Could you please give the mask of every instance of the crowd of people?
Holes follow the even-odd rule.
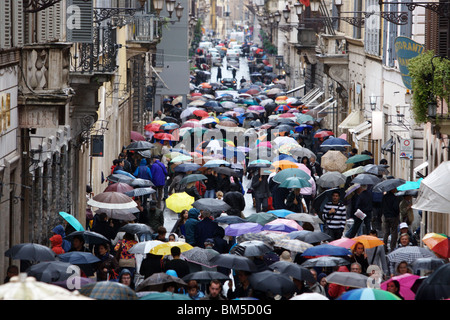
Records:
[[[328,172],[320,163],[325,152],[320,145],[333,135],[317,139],[316,133],[326,131],[318,120],[301,123],[281,120],[278,108],[281,104],[274,102],[281,94],[264,97],[273,100],[260,111],[252,113],[251,122],[236,111],[227,113],[221,108],[204,108],[209,114],[182,116],[183,110],[181,101],[174,103],[174,97],[167,98],[153,121],[161,125],[146,131],[147,140],[154,146],[145,153],[124,149],[112,163],[110,175],[120,174],[151,181],[154,193],[144,196],[134,197],[139,209],[133,222],[110,218],[107,213],[94,214],[88,209],[86,228],[107,238],[110,242],[97,245],[86,245],[83,236],[77,236],[68,241],[65,236],[74,231],[70,224],[56,226],[50,239],[55,255],[75,251],[92,252],[100,261],[82,269],[82,276],[101,281],[118,281],[136,290],[143,281],[155,274],[164,273],[182,279],[193,272],[201,270],[214,270],[230,277],[226,282],[214,279],[206,284],[191,280],[184,285],[168,282],[162,290],[187,295],[194,300],[220,300],[250,297],[261,299],[288,299],[304,293],[317,293],[329,299],[336,299],[353,288],[327,282],[327,276],[334,272],[352,272],[372,276],[375,265],[381,270],[381,280],[385,281],[407,273],[418,274],[407,261],[392,262],[386,256],[400,247],[418,246],[419,240],[414,226],[415,216],[411,208],[412,196],[398,196],[396,188],[384,193],[373,192],[373,185],[358,185],[349,197],[345,192],[355,184],[350,183],[357,174],[350,175],[324,199],[319,196],[331,188],[320,187],[319,179]],[[225,235],[226,225],[216,221],[219,217],[233,216],[246,221],[249,212],[263,214],[275,210],[287,210],[293,213],[303,213],[319,219],[320,223],[299,222],[299,230],[324,233],[328,240],[311,243],[316,246],[342,239],[351,239],[365,234],[383,240],[383,245],[365,249],[363,242],[354,243],[344,265],[308,267],[312,277],[307,280],[292,278],[296,289],[288,294],[275,295],[253,287],[250,281],[253,272],[218,266],[212,267],[200,266],[186,260],[178,246],[172,247],[170,255],[134,254],[129,252],[139,242],[155,240],[163,242],[184,242],[192,246],[208,250],[212,254],[230,254],[240,242],[239,237]],[[259,144],[264,134],[271,155],[268,166],[256,166],[249,155],[255,146],[250,145],[220,144],[220,148],[211,149],[206,146],[215,138],[208,137],[205,145],[190,145],[187,140],[192,131],[179,132],[187,122],[198,124],[204,131],[217,130],[226,133],[227,127],[220,127],[221,121],[234,121],[237,126],[257,134]],[[185,192],[195,199],[218,199],[229,205],[229,209],[218,213],[208,209],[186,208],[177,212],[178,220],[169,228],[164,216],[168,208],[165,202],[172,194]],[[300,266],[309,259],[301,254],[278,245],[274,240],[271,250],[263,255],[249,257],[259,272],[271,270],[271,265],[278,261],[290,262]],[[273,165],[278,161],[295,165],[286,168],[306,168],[309,186],[285,188],[273,178],[285,169],[282,165]],[[289,137],[302,149],[310,150],[311,155],[296,156],[288,152],[282,153],[275,142],[275,137]],[[118,230],[128,223],[140,223],[150,226],[152,234],[138,235]],[[301,112],[303,107],[299,98],[282,104]],[[348,166],[348,170],[375,164],[371,158]],[[401,298],[398,281],[391,280],[387,289]],[[193,159],[173,163],[172,152],[178,152]],[[183,178],[202,173],[206,178],[183,184]],[[348,158],[358,154],[358,149],[339,149]],[[392,178],[386,169],[376,176],[382,181]],[[231,157],[223,155],[223,151],[228,145],[235,149]],[[176,169],[184,163],[202,163],[184,170]],[[156,139],[157,132],[168,132],[172,138]],[[224,161],[218,167],[205,167],[205,162]],[[230,101],[242,105],[242,98],[226,98],[218,102]],[[164,130],[165,123],[176,124],[175,128]],[[193,91],[191,96],[200,97],[206,93]],[[378,165],[385,169],[389,166],[383,159]],[[264,99],[253,96],[254,106]],[[264,95],[264,86],[259,83],[260,95]],[[290,123],[288,131],[279,127]],[[88,196],[93,190],[88,186],[86,191]],[[364,217],[359,219],[358,212],[364,212]],[[360,153],[372,156],[367,150]],[[107,179],[109,185],[116,182]],[[447,262],[449,257],[440,257]],[[302,131],[296,130],[301,124]]]

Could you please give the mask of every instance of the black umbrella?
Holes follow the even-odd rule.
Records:
[[[331,237],[327,234],[323,232],[318,231],[314,231],[303,230],[299,231],[296,231],[288,235],[292,238],[300,240],[311,244],[314,243],[319,243],[322,241],[327,241],[331,239]]]
[[[117,183],[121,182],[125,183],[130,184],[134,179],[128,176],[121,174],[110,174],[106,179],[111,182],[113,183]]]
[[[125,232],[127,233],[140,235],[143,234],[148,233],[152,234],[154,231],[148,225],[141,223],[128,223],[120,228],[119,231]]]
[[[210,262],[218,266],[219,266],[231,269],[246,271],[252,272],[256,272],[257,268],[254,262],[248,258],[243,256],[239,256],[234,254],[221,254],[211,258]]]
[[[89,252],[75,251],[65,253],[61,254],[58,255],[59,262],[60,261],[76,265],[80,265],[89,264],[95,263],[100,261],[100,259],[96,257],[96,256]]]
[[[224,274],[220,272],[214,271],[197,271],[199,272],[194,272],[187,275],[182,278],[183,281],[187,282],[191,280],[195,280],[199,282],[205,283],[209,283],[211,280],[215,280],[224,281],[230,280],[230,278]]]
[[[265,293],[269,293],[275,295],[287,295],[292,294],[296,291],[296,287],[292,280],[286,275],[272,272],[272,271],[265,270],[265,271],[254,273],[249,276],[249,280],[250,284],[254,290],[261,291]]]
[[[375,185],[374,186],[372,190],[374,192],[382,193],[390,191],[394,189],[395,189],[401,185],[405,184],[406,181],[404,179],[396,178],[394,179],[388,179],[381,182]]]
[[[151,180],[144,179],[138,178],[131,180],[128,182],[124,182],[131,186],[136,187],[150,187],[154,186],[154,185]]]
[[[195,209],[201,210],[208,211],[212,213],[220,213],[225,212],[231,208],[232,207],[222,200],[213,198],[201,198],[203,199],[196,200],[192,205]]]
[[[75,236],[82,236],[85,241],[85,243],[90,244],[97,244],[110,243],[110,240],[108,239],[104,236],[103,235],[96,232],[86,230],[84,231],[76,231],[71,233],[64,238],[67,240],[72,241]]]
[[[358,174],[351,182],[352,184],[369,185],[375,185],[383,181],[374,175],[366,173],[360,173],[362,174]]]
[[[261,256],[268,252],[272,251],[273,247],[259,240],[249,240],[251,241],[246,241],[239,243],[230,250],[230,253],[248,257],[257,256]]]
[[[418,289],[414,300],[439,300],[446,299],[450,298],[450,264],[444,264],[432,273],[429,277],[424,280]]]
[[[74,273],[73,264],[67,262],[59,261],[48,261],[44,262],[41,262],[30,267],[26,270],[27,276],[35,277],[37,281],[40,281],[48,283],[66,280]]]
[[[150,187],[143,187],[141,188],[136,188],[130,191],[125,192],[125,194],[131,197],[139,197],[145,195],[156,193],[156,190]]]
[[[312,258],[307,260],[301,264],[304,267],[310,268],[311,267],[328,267],[341,266],[350,264],[350,262],[344,258],[331,256],[323,256],[316,258]]]
[[[222,174],[230,176],[238,176],[238,172],[237,172],[233,169],[226,167],[215,167],[211,169],[219,174]]]
[[[194,171],[198,170],[201,166],[199,164],[195,163],[184,163],[177,165],[174,169],[175,172],[183,172]]]
[[[154,273],[138,285],[136,289],[137,292],[142,291],[162,291],[165,285],[169,284],[173,284],[177,287],[182,287],[188,284],[180,278],[169,275],[164,272],[160,272],[158,273]]]
[[[445,264],[445,260],[444,259],[429,257],[425,257],[427,258],[419,258],[414,260],[411,264],[412,267],[414,272],[416,272],[419,270],[424,270],[433,271]]]
[[[148,150],[154,148],[155,146],[151,143],[147,141],[136,141],[134,142],[133,142],[125,148],[126,150],[135,151],[139,151]]]
[[[182,180],[181,178],[180,184],[189,184],[189,183],[203,180],[207,180],[208,179],[205,175],[201,174],[188,174],[190,175],[186,175]]]
[[[5,256],[11,258],[15,260],[26,260],[35,262],[46,261],[56,261],[56,255],[49,247],[42,245],[34,243],[22,243],[13,246],[5,252]]]
[[[303,267],[296,263],[284,261],[279,261],[274,263],[269,266],[270,269],[279,271],[280,273],[285,274],[299,280],[307,281],[308,282],[315,283],[316,281],[313,276],[310,270],[304,267]]]
[[[216,222],[221,223],[227,224],[242,223],[247,222],[246,220],[242,218],[237,216],[231,215],[230,216],[226,215],[227,216],[221,216],[215,219]]]

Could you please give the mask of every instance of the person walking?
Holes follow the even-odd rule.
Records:
[[[232,70],[232,76],[234,80],[236,78],[236,74],[237,72],[236,68],[233,67]]]
[[[164,164],[160,160],[160,156],[154,156],[152,159],[153,161],[150,167],[151,175],[152,179],[151,180],[155,186],[153,187],[157,192],[153,194],[153,198],[156,202],[157,208],[161,209],[161,202],[163,197],[164,189],[168,172]]]
[[[361,225],[364,223],[365,230],[365,234],[369,234],[371,229],[370,225],[372,216],[372,209],[373,211],[372,201],[373,197],[371,191],[369,191],[366,185],[362,185],[361,187],[356,190],[356,194],[352,198],[352,204],[351,217],[354,221],[353,225],[350,229],[345,235],[348,238],[352,238],[359,234]],[[366,216],[362,219],[361,219],[354,214],[359,210],[363,212]]]
[[[204,244],[206,239],[214,237],[219,226],[217,222],[213,221],[213,219],[210,212],[208,211],[201,210],[201,219],[199,223],[195,225],[194,230],[195,246],[199,247],[204,248]]]
[[[167,270],[175,270],[179,278],[182,278],[190,273],[189,265],[186,261],[181,259],[180,257],[181,253],[181,249],[176,246],[171,248],[171,254],[173,259],[169,260],[164,264],[163,269],[164,272],[167,272]]]
[[[222,78],[222,72],[221,67],[217,67],[217,82],[219,82]]]
[[[400,218],[400,198],[394,195],[398,190],[395,187],[393,190],[389,191],[383,196],[381,208],[382,212],[383,224],[383,230],[384,232],[383,239],[386,253],[389,251],[387,246],[389,237],[390,235],[390,251],[395,250],[397,244],[398,234],[397,227],[398,229]]]
[[[298,213],[302,213],[305,211],[303,207],[303,197],[301,193],[300,192],[300,188],[294,188],[288,195],[286,199],[286,205],[288,210]]]
[[[340,199],[340,191],[333,191],[331,201],[326,203],[323,209],[323,218],[325,223],[326,229],[326,233],[334,240],[340,239],[342,237],[345,226],[346,220],[346,207],[344,203]]]
[[[251,186],[253,197],[255,198],[255,202],[256,212],[262,212],[260,211],[266,212],[268,209],[268,199],[270,196],[270,191],[268,182],[267,178],[262,175],[261,173],[262,168],[254,174],[252,178]]]

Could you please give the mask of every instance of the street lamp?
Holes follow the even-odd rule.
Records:
[[[157,13],[158,17],[163,8],[164,4],[164,0],[154,0],[153,2],[154,8]]]
[[[296,2],[294,5],[295,10],[297,17],[298,15],[298,17],[300,21],[300,17],[303,11],[303,4],[299,2]]]
[[[281,19],[281,15],[279,11],[276,11],[274,14],[274,18],[276,23],[278,24],[279,23]]]
[[[369,98],[370,102],[371,110],[374,111],[376,110],[377,98],[377,97],[372,94]]]
[[[166,8],[169,14],[169,18],[172,18],[172,14],[175,8],[175,6],[176,0],[166,0]]]
[[[269,23],[272,24],[273,24],[275,19],[273,14],[271,12],[269,15]]]
[[[176,15],[178,19],[179,22],[181,18],[183,13],[184,7],[180,4],[182,3],[178,3],[176,7],[175,8]]]
[[[286,5],[285,9],[282,10],[283,14],[283,16],[286,22],[288,22],[290,15],[291,10],[290,10],[288,5]]]
[[[320,1],[321,0],[311,0],[310,3],[310,7],[312,12],[316,12],[319,11]]]

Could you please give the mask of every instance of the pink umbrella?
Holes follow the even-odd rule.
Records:
[[[349,248],[355,244],[356,242],[350,238],[343,238],[339,239],[329,242],[330,245],[338,246],[340,247]]]
[[[300,169],[305,172],[309,175],[311,176],[311,170],[307,167],[306,166],[306,165],[302,163],[298,163],[297,165],[299,169]]]
[[[400,295],[406,300],[415,300],[415,294],[411,289],[415,282],[420,276],[415,275],[407,273],[399,276],[395,276],[384,282],[380,285],[381,289],[386,290],[387,290],[387,284],[392,281],[395,280],[399,281],[400,287]]]
[[[247,110],[262,111],[264,111],[265,110],[263,106],[257,105],[252,105],[248,107]]]
[[[143,135],[138,132],[134,131],[131,131],[130,135],[131,139],[131,140],[136,141],[146,141],[146,139]]]
[[[283,224],[284,224],[293,228],[299,231],[303,230],[303,229],[296,221],[289,219],[278,218],[266,224],[272,225]]]
[[[279,114],[279,118],[285,118],[296,117],[294,114],[290,113],[285,113],[280,115]]]
[[[268,141],[262,141],[264,142],[260,142],[257,146],[258,147],[265,147],[272,148],[272,144]]]

